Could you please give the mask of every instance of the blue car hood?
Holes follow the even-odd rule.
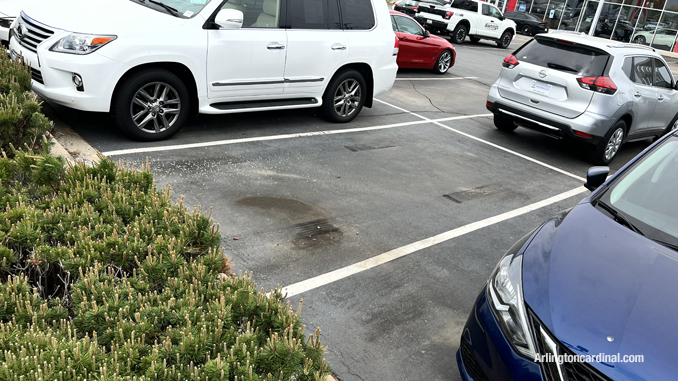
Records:
[[[557,339],[577,355],[644,355],[644,362],[632,363],[590,363],[596,368],[615,380],[674,380],[678,374],[678,259],[677,253],[629,230],[593,207],[589,202],[583,202],[566,214],[549,220],[536,234],[524,252],[523,267],[524,298],[526,303]]]

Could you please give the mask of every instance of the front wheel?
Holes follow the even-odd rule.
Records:
[[[502,35],[497,43],[497,47],[504,49],[508,48],[512,40],[513,34],[509,31],[505,31]]]
[[[464,25],[458,25],[454,30],[452,34],[452,43],[462,44],[466,37],[468,32],[468,28]]]
[[[358,115],[362,109],[366,99],[366,84],[362,75],[358,72],[352,69],[348,69],[338,74],[329,84],[323,96],[323,110],[325,115],[330,121],[338,123],[344,123],[352,121]]]
[[[124,80],[116,91],[111,108],[111,115],[115,122],[128,136],[141,141],[157,141],[166,139],[176,134],[188,118],[190,107],[190,95],[184,83],[175,75],[167,70],[159,69],[147,69],[133,74]]]
[[[436,74],[445,74],[449,69],[451,67],[453,56],[450,50],[443,50],[440,54],[432,71]]]
[[[638,36],[634,38],[633,42],[639,44],[645,44],[646,42],[646,38],[643,36]]]
[[[597,145],[593,147],[590,154],[590,158],[593,164],[598,165],[608,165],[614,158],[618,152],[623,142],[625,136],[626,124],[624,121],[618,121],[614,126]]]
[[[521,33],[524,35],[530,35],[532,34],[531,27],[528,25],[524,25],[521,30]]]

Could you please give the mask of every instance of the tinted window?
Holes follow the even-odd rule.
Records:
[[[505,15],[506,17],[516,19],[523,19],[527,18],[522,14],[517,12],[507,12]]]
[[[630,79],[632,79],[632,74],[633,58],[631,57],[626,57],[623,62],[622,69],[626,76]]]
[[[653,79],[653,73],[652,58],[646,57],[633,57],[634,63],[632,74],[632,81],[639,84],[648,86],[652,85]]]
[[[609,55],[602,51],[587,47],[564,44],[548,38],[537,38],[515,53],[518,60],[560,71],[567,72],[584,76],[599,76],[603,74]]]
[[[657,59],[654,59],[655,64],[654,79],[654,86],[666,88],[671,88],[672,82],[672,78],[669,70],[663,62]]]
[[[482,4],[482,14],[486,16],[489,16],[490,14],[490,7],[488,5],[484,4]]]
[[[340,0],[341,13],[344,27],[344,29],[359,30],[368,30],[374,27],[375,24],[372,4],[370,0]]]
[[[398,32],[419,36],[424,36],[423,30],[419,24],[415,21],[411,19],[405,17],[399,16],[395,17]]]
[[[452,3],[451,7],[460,9],[465,10],[473,11],[477,12],[478,10],[478,5],[476,2],[468,0],[456,0]]]
[[[340,27],[338,7],[335,0],[288,0],[287,5],[287,23],[290,28],[297,29],[337,29]]]

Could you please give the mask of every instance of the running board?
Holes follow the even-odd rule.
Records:
[[[262,108],[273,108],[289,106],[294,106],[313,105],[318,104],[318,100],[315,98],[295,98],[293,99],[267,100],[244,101],[236,102],[223,102],[211,104],[210,106],[219,110],[236,110]]]

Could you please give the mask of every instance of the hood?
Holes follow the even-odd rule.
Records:
[[[165,12],[152,9],[133,1],[127,0],[61,0],[57,1],[49,0],[32,0],[21,8],[25,14],[32,19],[53,28],[72,32],[98,34],[114,34],[118,35],[132,33],[150,28],[179,26],[185,23],[186,19],[177,18]]]
[[[523,267],[524,301],[562,344],[578,355],[644,355],[644,363],[590,363],[597,369],[616,380],[638,379],[651,380],[673,379],[678,372],[678,330],[674,327],[678,317],[678,288],[675,281],[678,276],[677,253],[629,230],[585,202],[577,206],[564,217],[560,216],[548,221],[536,235],[524,252]]]

